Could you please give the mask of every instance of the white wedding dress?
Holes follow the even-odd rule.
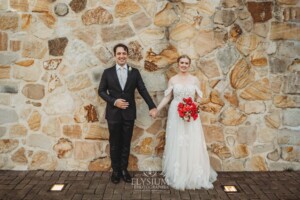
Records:
[[[182,190],[187,189],[197,189],[204,188],[206,189],[213,188],[213,183],[217,177],[217,173],[210,167],[210,163],[205,140],[201,122],[199,116],[194,122],[193,118],[189,123],[180,118],[177,111],[177,106],[180,101],[181,103],[183,98],[190,97],[194,98],[196,93],[202,98],[202,93],[197,85],[187,84],[189,85],[175,84],[169,87],[165,92],[165,96],[166,96],[173,92],[173,99],[169,107],[166,132],[166,143],[163,158],[163,170],[162,172],[165,177],[166,183],[173,188]]]

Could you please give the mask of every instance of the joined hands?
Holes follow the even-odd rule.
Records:
[[[157,108],[154,108],[149,111],[149,115],[154,119],[157,117],[158,113],[158,112]]]

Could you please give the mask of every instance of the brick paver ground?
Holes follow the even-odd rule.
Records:
[[[165,185],[161,175],[157,172],[152,174],[144,172],[131,172],[134,175],[133,184],[121,182],[115,185],[110,182],[110,172],[104,172],[58,171],[0,171],[0,200],[17,200],[21,199],[28,200],[34,199],[35,200],[62,199],[79,200],[84,199],[88,200],[111,199],[179,199],[201,199],[214,200],[218,199],[229,200],[247,199],[256,200],[260,199],[269,200],[300,200],[300,171],[266,172],[218,172],[218,179],[214,184],[214,188],[209,190],[202,189],[200,190],[189,190],[181,191],[172,189]],[[49,192],[50,186],[55,183],[63,183],[67,184],[64,190],[60,192]],[[221,185],[236,185],[240,193],[225,193],[222,189]]]

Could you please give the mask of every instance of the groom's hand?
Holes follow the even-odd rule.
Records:
[[[129,104],[126,100],[122,99],[117,99],[115,102],[115,106],[121,109],[126,109],[129,105]]]

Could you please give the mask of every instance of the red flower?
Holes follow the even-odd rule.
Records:
[[[190,122],[190,121],[192,117],[194,121],[195,120],[198,118],[198,114],[200,111],[200,109],[198,105],[193,101],[191,97],[187,97],[189,98],[183,98],[183,101],[178,104],[178,111],[179,117],[188,122]]]

